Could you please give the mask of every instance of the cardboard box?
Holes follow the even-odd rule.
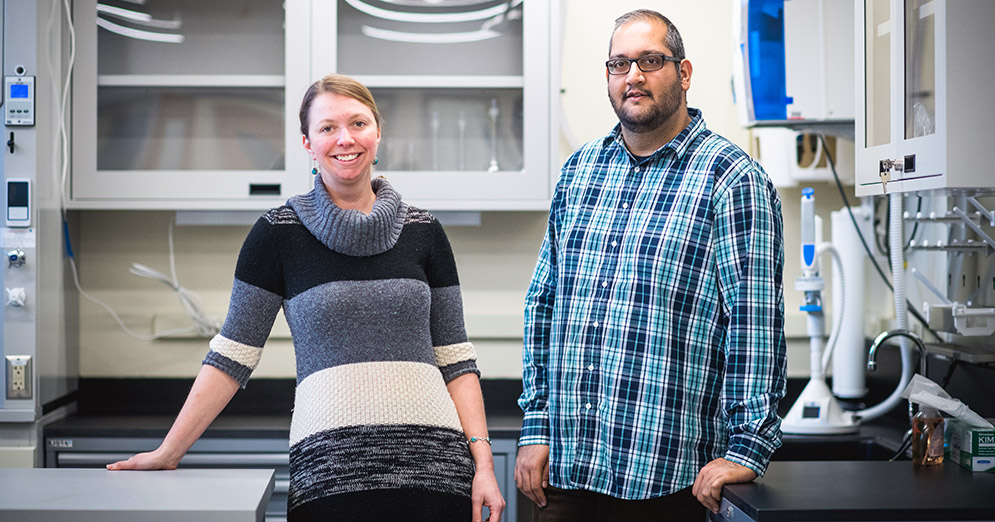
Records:
[[[948,420],[947,436],[949,441],[950,459],[971,471],[982,472],[995,472],[995,429],[972,427],[957,419]],[[991,422],[995,423],[991,419],[987,419]]]

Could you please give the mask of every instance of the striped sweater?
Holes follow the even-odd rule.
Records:
[[[282,306],[292,334],[296,357],[297,383],[290,438],[291,487],[289,505],[292,520],[326,516],[357,505],[381,503],[385,494],[393,503],[432,494],[461,501],[469,499],[473,466],[456,410],[445,384],[454,378],[477,370],[475,352],[465,333],[456,266],[442,226],[428,212],[406,205],[383,178],[372,181],[377,199],[370,214],[335,207],[317,176],[314,190],[262,215],[250,232],[239,254],[228,315],[220,334],[213,339],[204,363],[222,370],[244,387],[260,356],[278,310]]]

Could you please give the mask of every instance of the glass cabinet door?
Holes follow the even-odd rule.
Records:
[[[865,26],[864,30],[865,46],[865,147],[872,147],[891,143],[891,97],[892,25],[890,0],[865,0]]]
[[[904,126],[906,139],[930,135],[935,133],[936,107],[936,61],[935,57],[936,41],[936,21],[935,4],[933,0],[907,0],[905,6],[905,53]]]
[[[388,1],[366,0],[338,0],[337,25],[338,44],[337,59],[339,72],[351,75],[482,76],[493,75],[522,76],[523,22],[524,0],[400,0]]]
[[[161,208],[233,207],[267,208],[310,186],[307,175],[288,176],[287,153],[288,89],[300,87],[287,82],[291,68],[287,63],[287,4],[295,8],[301,1],[275,2],[268,0],[147,0],[143,2],[112,0],[85,0],[74,3],[80,54],[74,74],[74,169],[71,194],[76,207]]]
[[[97,6],[97,69],[98,73],[97,148],[97,170],[283,170],[284,72],[284,11],[280,3],[267,0],[235,1],[149,0],[143,5],[100,1]]]
[[[388,178],[408,200],[437,210],[458,209],[547,208],[553,174],[559,169],[550,163],[552,144],[554,49],[550,43],[556,2],[543,0],[337,0],[327,14],[337,31],[336,41],[320,41],[313,46],[328,52],[316,55],[312,70],[343,73],[354,77],[370,88],[384,117],[377,173]]]
[[[556,113],[554,98],[557,0],[143,0],[76,0],[74,7],[79,52],[73,78],[73,169],[70,203],[76,208],[270,208],[311,187],[310,161],[302,146],[298,122],[299,102],[309,84],[332,72],[353,76],[373,91],[385,120],[375,175],[385,175],[411,203],[438,210],[546,209],[557,167],[551,163]]]
[[[104,86],[98,88],[97,171],[132,170],[265,170],[280,171],[284,170],[283,87],[260,88],[244,87],[160,87]]]
[[[378,153],[378,171],[520,171],[525,167],[522,146],[522,89],[375,88],[372,91],[385,121],[383,134]]]

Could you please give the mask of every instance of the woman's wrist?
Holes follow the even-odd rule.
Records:
[[[468,444],[473,444],[478,443],[482,444],[485,443],[489,446],[493,445],[490,437],[482,437],[472,436],[467,438]]]
[[[475,469],[478,471],[486,471],[493,472],[494,468],[494,462],[491,447],[487,444],[469,444],[471,456],[474,462]]]
[[[475,468],[475,474],[479,474],[481,473],[494,475],[494,469],[493,460],[487,459],[484,463],[476,462],[475,460],[474,470]]]
[[[157,455],[159,461],[166,467],[170,469],[175,469],[179,464],[186,452],[179,452],[164,444],[159,446],[155,452]]]

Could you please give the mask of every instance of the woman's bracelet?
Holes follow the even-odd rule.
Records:
[[[491,438],[489,437],[471,437],[468,439],[468,443],[482,442],[486,442],[489,446],[492,445]]]

